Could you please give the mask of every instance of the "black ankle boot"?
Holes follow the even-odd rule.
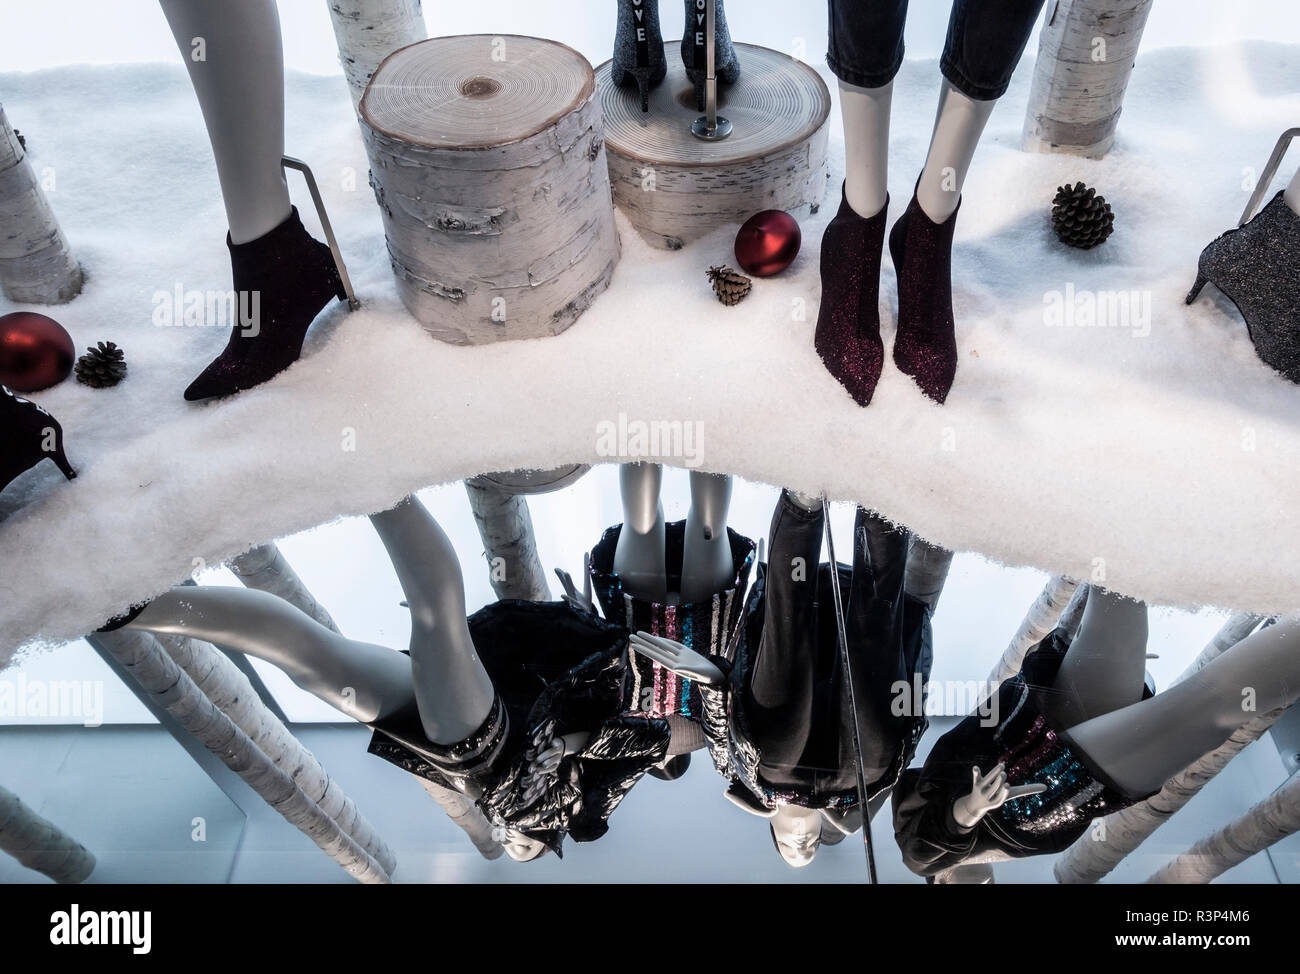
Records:
[[[648,111],[649,91],[663,80],[666,74],[666,63],[658,13],[658,0],[619,0],[615,45],[611,68],[611,80],[618,86],[636,86],[640,95],[642,112]]]
[[[236,305],[241,309],[241,319],[234,327],[226,349],[187,387],[184,396],[189,402],[230,395],[269,380],[298,359],[308,327],[333,296],[345,301],[346,294],[328,246],[313,239],[302,225],[295,207],[282,224],[255,240],[236,245],[227,240],[231,256]],[[250,311],[248,322],[242,315]]]
[[[1260,359],[1295,383],[1300,383],[1300,276],[1295,267],[1300,258],[1300,216],[1288,206],[1281,191],[1243,227],[1230,230],[1211,242],[1200,255],[1197,278],[1185,301],[1192,304],[1206,283],[1213,283],[1239,309]]]
[[[68,480],[72,480],[77,474],[66,457],[62,427],[48,412],[38,405],[15,394],[5,386],[0,385],[0,491],[20,475],[46,458],[53,459]]]

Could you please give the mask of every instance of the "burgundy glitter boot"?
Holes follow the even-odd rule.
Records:
[[[956,209],[943,223],[936,224],[922,211],[914,194],[907,209],[891,230],[889,243],[898,283],[899,302],[898,325],[893,352],[894,362],[901,371],[911,376],[924,393],[938,403],[943,403],[954,381],[957,357],[951,294],[951,248],[957,213]]]
[[[313,239],[302,225],[296,206],[285,221],[256,240],[234,246],[228,235],[238,316],[226,349],[186,388],[184,399],[194,401],[233,394],[269,380],[298,359],[308,327],[333,296],[344,301],[347,296],[328,246]]]
[[[882,370],[883,348],[879,330],[879,276],[888,198],[878,213],[870,218],[859,217],[843,196],[837,215],[830,221],[822,238],[820,264],[822,291],[815,337],[815,348],[828,371],[841,383],[861,407],[869,404]]]

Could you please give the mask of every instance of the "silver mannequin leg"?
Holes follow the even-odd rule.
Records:
[[[1105,770],[1120,786],[1134,793],[1151,792],[1206,753],[1220,746],[1236,728],[1259,715],[1292,704],[1300,695],[1300,617],[1292,617],[1250,635],[1185,680],[1147,700],[1092,719],[1070,729],[1066,735]]]
[[[690,475],[691,503],[685,528],[681,585],[681,598],[686,604],[705,600],[733,583],[734,565],[727,529],[727,518],[732,491],[732,477],[692,471]]]
[[[1059,726],[1070,727],[1092,718],[1138,702],[1142,699],[1148,631],[1147,605],[1101,589],[1094,589],[1087,601],[1078,630],[1057,674],[1052,716]]]
[[[624,517],[614,556],[614,568],[621,578],[627,591],[635,597],[662,603],[667,599],[667,587],[665,543],[666,536],[664,516],[660,496],[663,469],[660,464],[642,462],[623,464],[620,468],[620,488]]]
[[[262,591],[224,587],[178,586],[149,603],[126,628],[194,637],[269,661],[284,671],[298,686],[358,721],[368,722],[387,715],[410,703],[411,697],[411,663],[403,655],[385,647],[348,639],[322,626],[285,601]]]
[[[390,556],[409,605],[411,620],[411,677],[425,734],[435,743],[446,744],[462,740],[478,729],[488,714],[495,696],[494,687],[476,652],[467,626],[463,579],[455,551],[443,530],[418,500],[410,496],[392,509],[371,516],[371,521]]]
[[[955,89],[946,79],[941,88],[935,126],[926,160],[916,190],[917,201],[926,216],[937,223],[943,223],[957,208],[966,176],[985,126],[996,104],[996,100],[975,100]]]
[[[290,216],[291,205],[281,166],[284,149],[284,84],[280,24],[274,0],[160,0],[199,99],[216,162],[232,243],[241,244],[262,236]]]

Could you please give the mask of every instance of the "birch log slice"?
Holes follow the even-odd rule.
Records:
[[[813,68],[780,52],[752,45],[736,44],[742,74],[734,85],[719,87],[718,112],[733,124],[732,135],[719,142],[706,142],[690,134],[690,123],[700,115],[674,40],[664,46],[669,73],[650,94],[649,111],[643,114],[636,90],[612,84],[609,61],[597,68],[596,75],[604,115],[610,178],[615,203],[653,246],[675,250],[721,226],[740,223],[762,209],[781,209],[799,218],[816,212],[824,195],[827,178],[827,140],[831,95]]]
[[[574,50],[557,42],[512,35],[466,35],[428,39],[393,52],[377,69],[359,106],[362,128],[371,164],[371,180],[382,214],[390,256],[404,304],[433,336],[458,345],[555,335],[569,326],[607,286],[620,253],[605,162],[602,118],[591,65]]]

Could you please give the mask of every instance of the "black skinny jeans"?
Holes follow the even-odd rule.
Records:
[[[943,76],[959,91],[975,100],[994,100],[1004,94],[1045,0],[954,0],[940,66]],[[862,88],[879,88],[892,81],[902,64],[907,0],[829,0],[828,66],[840,80]]]

